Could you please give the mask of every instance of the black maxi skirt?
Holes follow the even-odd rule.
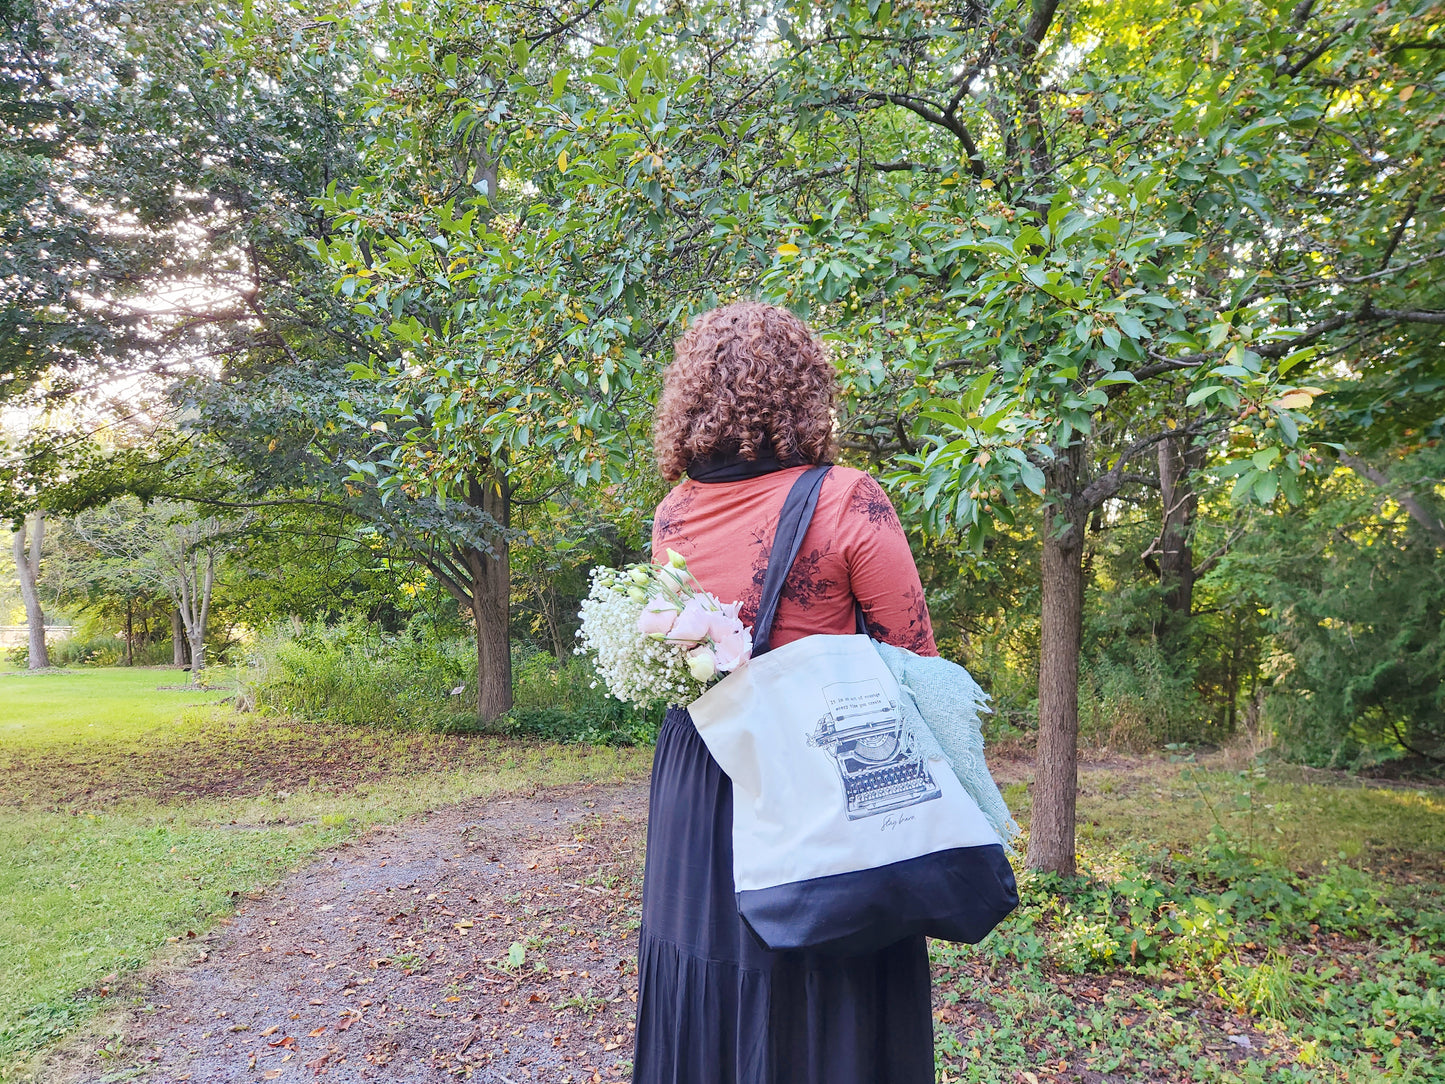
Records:
[[[639,981],[634,1084],[930,1084],[934,1079],[930,978],[925,939],[912,937],[869,955],[845,957],[767,950],[737,915],[732,876],[732,794],[730,781],[712,758],[684,708],[668,711],[657,742],[652,778],[639,949]]]

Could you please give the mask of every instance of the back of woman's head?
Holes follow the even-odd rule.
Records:
[[[739,302],[709,311],[698,318],[677,341],[673,363],[666,370],[654,428],[654,445],[661,473],[670,481],[678,479],[694,461],[732,455],[748,460],[773,457],[785,465],[825,462],[831,452],[836,384],[834,369],[820,340],[801,319],[785,309],[758,302]]]

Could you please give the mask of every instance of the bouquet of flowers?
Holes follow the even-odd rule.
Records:
[[[702,589],[689,572],[684,557],[669,548],[667,562],[661,565],[633,564],[622,569],[599,567],[591,572],[592,590],[581,605],[578,654],[591,654],[596,671],[614,697],[641,706],[661,700],[676,704],[688,704],[723,673],[736,669],[750,657],[752,646],[750,631],[738,618],[739,603],[726,604]]]

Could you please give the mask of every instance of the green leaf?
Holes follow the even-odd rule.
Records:
[[[1254,495],[1261,504],[1268,504],[1273,501],[1278,490],[1278,477],[1272,473],[1261,473],[1256,476],[1253,488]]]
[[[1042,496],[1044,492],[1046,480],[1043,471],[1031,462],[1025,461],[1020,468],[1020,479],[1029,490],[1037,495]]]
[[[962,406],[963,410],[971,413],[977,410],[984,400],[993,380],[992,373],[985,373],[972,380],[968,391],[962,399]]]
[[[1216,385],[1209,385],[1196,389],[1187,396],[1186,401],[1186,406],[1192,407],[1198,405],[1217,393],[1224,390],[1222,386]]]
[[[1135,340],[1148,338],[1149,334],[1144,324],[1132,315],[1126,313],[1115,316],[1121,331]]]
[[[1275,416],[1278,426],[1287,443],[1292,446],[1298,442],[1298,428],[1292,416],[1286,412],[1281,412]]]
[[[513,942],[509,948],[507,956],[507,965],[512,968],[517,968],[521,967],[525,960],[526,954],[524,945],[520,942]]]
[[[1231,495],[1231,502],[1237,504],[1243,503],[1252,492],[1255,481],[1260,475],[1251,468],[1240,475],[1232,488]]]

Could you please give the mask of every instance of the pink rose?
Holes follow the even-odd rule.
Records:
[[[645,635],[666,634],[672,629],[678,615],[676,607],[669,601],[662,599],[651,599],[638,619],[637,625],[639,632]]]
[[[721,640],[731,632],[742,627],[740,621],[734,616],[721,609],[708,612],[708,622],[707,637],[715,642]]]

